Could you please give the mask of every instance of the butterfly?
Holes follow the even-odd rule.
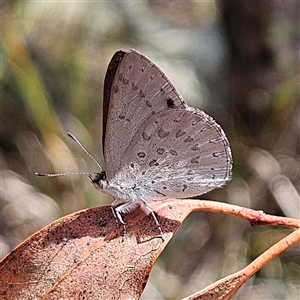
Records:
[[[103,132],[102,139],[105,169],[88,176],[96,188],[113,196],[114,200],[111,206],[115,218],[123,227],[123,239],[126,235],[126,228],[123,216],[139,207],[152,216],[157,225],[161,238],[164,239],[163,233],[156,215],[148,204],[152,201],[173,198],[187,198],[201,195],[224,185],[231,178],[232,160],[231,151],[227,137],[221,127],[208,115],[201,110],[189,107],[170,81],[162,71],[149,59],[135,50],[125,51],[116,51],[109,64],[104,81],[103,110]],[[69,135],[80,145],[78,140],[71,134]]]

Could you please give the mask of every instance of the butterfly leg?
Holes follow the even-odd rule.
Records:
[[[140,203],[139,201],[129,202],[125,200],[121,199],[115,199],[111,206],[113,214],[113,215],[115,218],[118,226],[121,224],[123,227],[123,232],[122,241],[124,241],[127,235],[126,224],[123,219],[122,214],[130,213],[130,212],[134,210],[138,207],[140,207]]]
[[[160,237],[162,240],[163,241],[165,240],[164,235],[163,233],[159,222],[154,211],[148,206],[146,202],[143,201],[143,205],[142,206],[143,210],[148,214],[146,215],[150,214],[154,220],[158,228]]]
[[[126,237],[127,232],[126,228],[126,224],[123,219],[122,214],[124,214],[128,213],[132,211],[138,207],[142,208],[144,212],[148,215],[150,214],[154,220],[158,228],[160,237],[164,242],[164,236],[162,230],[155,213],[147,204],[147,203],[143,201],[127,202],[120,199],[116,199],[112,204],[111,206],[113,215],[116,221],[118,226],[121,224],[123,226],[123,230],[122,241],[124,241]]]
[[[122,207],[123,205],[116,207],[115,208],[112,204],[111,206],[112,212],[117,224],[117,226],[120,226],[120,223],[123,227],[122,242],[125,240],[127,232],[126,229],[125,223],[122,217],[120,212],[122,209]]]

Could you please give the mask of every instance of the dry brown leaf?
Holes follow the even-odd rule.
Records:
[[[30,237],[4,258],[0,265],[1,278],[0,287],[0,299],[118,299],[135,299],[139,298],[146,284],[151,269],[156,259],[167,244],[177,228],[190,212],[192,208],[188,205],[173,206],[170,201],[169,205],[162,205],[157,213],[165,238],[164,243],[158,236],[158,229],[152,217],[139,214],[126,215],[127,227],[127,238],[122,243],[122,227],[118,228],[109,206],[90,208],[64,217],[49,225]],[[133,218],[130,222],[129,217]]]
[[[151,203],[151,208],[156,212],[165,237],[164,243],[160,238],[157,226],[151,216],[142,215],[139,210],[125,216],[127,224],[127,238],[122,242],[122,227],[118,228],[109,206],[99,207],[87,209],[62,218],[42,229],[30,237],[4,258],[0,264],[1,279],[0,284],[0,299],[138,299],[142,293],[147,281],[151,269],[155,261],[177,229],[191,211],[200,210],[225,213],[247,219],[253,224],[271,224],[300,228],[300,220],[267,215],[262,212],[229,204],[211,201],[199,200],[171,200]],[[227,299],[225,295],[232,295],[245,280],[245,269],[240,272],[223,279],[194,296],[202,298],[209,297],[217,298],[220,293]],[[299,232],[292,242],[285,242],[288,247],[299,240]]]

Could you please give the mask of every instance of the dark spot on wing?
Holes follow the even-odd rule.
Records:
[[[158,136],[161,138],[164,138],[169,135],[169,132],[165,131],[164,129],[160,128],[158,132]]]
[[[158,154],[162,155],[165,151],[165,149],[163,148],[158,148],[157,151]]]
[[[189,136],[183,141],[186,142],[191,142],[195,140],[190,136]]]
[[[176,138],[178,138],[186,134],[186,132],[181,129],[179,129],[176,133]]]
[[[119,92],[119,87],[116,83],[113,87],[113,93],[115,93],[115,94]]]
[[[133,82],[132,83],[132,88],[133,90],[137,90],[138,88],[138,87],[137,83]]]
[[[175,107],[174,100],[173,100],[170,98],[167,99],[167,104],[168,108],[172,108],[171,109]]]
[[[129,79],[125,78],[124,77],[122,81],[123,83],[123,84],[127,85],[129,83]]]
[[[198,144],[196,144],[191,148],[192,151],[196,151],[201,149],[200,148],[199,149]]]
[[[143,152],[139,152],[137,155],[139,156],[137,157],[143,158],[147,155]]]
[[[140,97],[143,98],[145,97],[145,94],[143,90],[140,90]]]
[[[158,166],[159,164],[155,158],[154,160],[152,160],[149,164],[150,167],[154,166]]]
[[[198,158],[199,160],[199,156],[196,157],[191,160],[191,163],[196,164],[200,163],[199,162]]]
[[[151,136],[149,135],[144,131],[142,134],[143,139],[146,141],[150,140]]]
[[[169,152],[171,155],[176,156],[177,155],[177,151],[171,149]]]

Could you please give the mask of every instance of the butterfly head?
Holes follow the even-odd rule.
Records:
[[[97,189],[101,190],[105,188],[108,184],[106,177],[106,175],[105,171],[100,171],[102,172],[98,172],[91,174],[88,175],[91,181],[96,188]]]

